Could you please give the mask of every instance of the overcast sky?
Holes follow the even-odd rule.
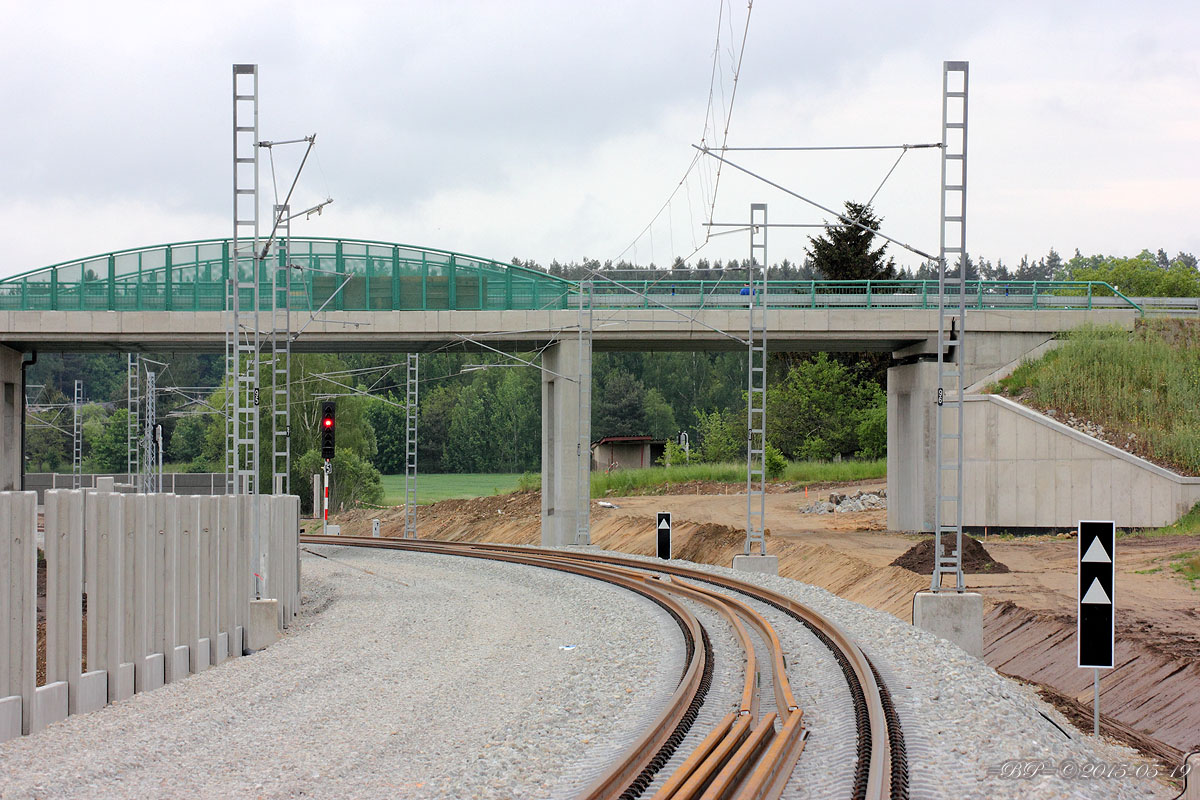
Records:
[[[746,0],[625,0],[534,2],[65,3],[4,1],[0,43],[0,235],[0,276],[114,249],[231,234],[231,63],[260,65],[260,135],[275,140],[319,134],[294,207],[334,197],[324,216],[294,223],[293,234],[368,238],[442,248],[505,260],[627,259],[664,265],[702,244],[716,164],[706,157],[684,176],[705,131],[719,14],[723,16],[714,104],[718,119],[728,108],[733,66],[746,22]],[[1007,263],[1049,251],[1134,255],[1143,248],[1200,253],[1200,12],[1193,2],[810,3],[793,0],[755,0],[729,130],[729,146],[901,144],[939,141],[942,60],[970,61],[968,250]],[[870,198],[899,153],[730,154],[730,158],[826,206]],[[925,251],[937,252],[939,161],[935,150],[908,151],[875,200],[886,233]],[[727,167],[716,196],[716,221],[741,222],[751,202],[767,202],[772,222],[817,223],[829,216]],[[772,230],[769,260],[802,260],[805,238],[799,230]],[[745,234],[714,238],[698,257],[746,257]],[[279,151],[279,180],[289,179],[300,149]],[[265,202],[270,202],[270,172],[264,163]],[[891,247],[905,265],[919,260]],[[709,122],[708,143],[720,143]]]

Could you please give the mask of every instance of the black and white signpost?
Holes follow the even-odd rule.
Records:
[[[1080,521],[1078,528],[1078,592],[1079,604],[1077,629],[1078,667],[1094,669],[1094,734],[1099,736],[1099,692],[1100,670],[1114,668],[1115,630],[1115,523],[1111,521]]]
[[[671,512],[657,512],[657,554],[660,559],[671,560],[672,554],[671,525]]]

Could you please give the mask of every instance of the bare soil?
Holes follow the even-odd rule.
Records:
[[[1200,548],[1200,536],[1151,538],[1125,537],[1117,542],[1117,668],[1103,675],[1101,703],[1106,732],[1160,759],[1200,747],[1200,624],[1200,592],[1169,568],[1172,556]],[[972,573],[967,586],[985,596],[985,660],[1000,671],[1046,688],[1047,696],[1076,716],[1087,710],[1087,732],[1091,731],[1092,671],[1077,669],[1074,635],[1077,589],[1075,536],[1061,535],[979,541],[985,561],[998,567]],[[780,557],[780,574],[826,588],[841,596],[910,620],[914,592],[929,588],[929,567],[917,563],[918,572],[897,563],[930,538],[886,531],[886,510],[817,515],[801,513],[799,507],[819,498],[813,488],[783,486],[767,495],[768,548]],[[655,549],[654,512],[671,511],[676,555],[699,563],[728,564],[743,547],[746,495],[701,492],[605,499],[620,508],[592,507],[593,543],[607,549],[650,555]],[[418,509],[420,536],[444,540],[537,544],[540,540],[540,493],[526,492],[467,500],[449,500]],[[371,519],[381,518],[384,536],[402,536],[403,508],[386,511],[360,510],[339,514],[336,520],[347,535],[370,535]],[[824,487],[868,491],[887,486],[880,480]]]
[[[963,536],[962,541],[963,552],[961,561],[964,573],[970,574],[983,573],[997,574],[1011,572],[1007,566],[994,560],[980,542],[968,536]],[[892,566],[899,566],[921,575],[932,575],[935,556],[935,539],[931,536],[908,550],[892,562]],[[948,541],[945,537],[942,544],[944,553],[952,556],[955,544],[951,537]]]

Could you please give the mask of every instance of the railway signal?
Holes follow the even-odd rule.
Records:
[[[321,447],[321,457],[328,460],[334,458],[335,429],[335,402],[326,400],[322,405],[322,413],[319,430]]]
[[[1080,668],[1092,668],[1094,672],[1094,734],[1099,736],[1099,690],[1100,670],[1114,668],[1115,632],[1115,523],[1111,521],[1080,521],[1078,527],[1078,592],[1077,663]]]

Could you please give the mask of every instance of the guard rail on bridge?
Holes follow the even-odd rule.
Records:
[[[325,309],[330,311],[563,309],[577,305],[581,296],[579,283],[520,266],[440,250],[366,240],[314,238],[292,238],[289,253],[274,244],[260,265],[260,309],[270,309],[272,277],[282,287],[291,271],[291,308],[299,310]],[[230,239],[209,239],[119,251],[66,262],[0,280],[0,310],[224,311],[229,305]],[[818,309],[834,308],[925,309],[938,306],[937,280],[844,281],[776,280],[769,283],[768,305],[775,308]],[[594,308],[738,308],[750,302],[737,278],[673,281],[669,277],[634,281],[595,278],[590,296]],[[1085,309],[1119,306],[1143,311],[1140,305],[1102,281],[985,281],[966,281],[967,307],[974,309]],[[243,290],[239,306],[245,310],[254,306],[253,290]],[[252,280],[248,259],[242,258],[243,282]],[[956,290],[946,303],[958,305]],[[279,306],[285,300],[280,287]]]

